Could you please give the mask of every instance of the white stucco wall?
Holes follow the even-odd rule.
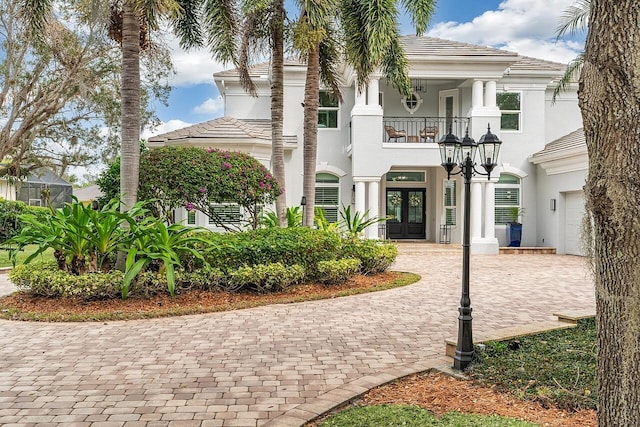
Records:
[[[538,185],[537,192],[538,208],[535,212],[538,231],[536,238],[536,244],[539,246],[548,246],[557,248],[558,253],[564,253],[564,232],[563,228],[564,216],[564,193],[578,191],[582,191],[586,181],[587,174],[586,165],[584,169],[576,171],[557,174],[552,175],[548,175],[541,166],[537,166],[538,177],[537,181]],[[550,207],[551,199],[556,199],[556,210],[551,212]]]

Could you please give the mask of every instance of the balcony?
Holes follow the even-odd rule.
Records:
[[[383,141],[391,143],[435,143],[450,130],[459,137],[462,137],[469,125],[469,119],[460,117],[388,117],[383,117]]]

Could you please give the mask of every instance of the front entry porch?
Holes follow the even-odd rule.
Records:
[[[426,224],[425,189],[403,188],[386,188],[386,215],[392,217],[386,221],[386,228],[387,238],[394,240],[401,239],[426,239]]]

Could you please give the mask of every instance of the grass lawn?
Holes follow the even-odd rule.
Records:
[[[377,405],[375,406],[355,406],[341,412],[325,420],[320,427],[414,427],[436,426],[441,427],[479,427],[483,426],[500,427],[533,427],[537,424],[505,417],[457,413],[451,411],[438,418],[429,411],[416,406],[402,405]]]
[[[579,409],[597,409],[597,380],[596,376],[597,358],[597,338],[594,318],[579,322],[576,328],[550,332],[520,338],[507,342],[488,342],[484,351],[476,352],[477,358],[467,371],[475,380],[510,391],[520,398],[536,400],[544,404],[551,403],[568,410]]]
[[[27,257],[37,250],[37,245],[29,245],[24,248],[24,250],[18,253],[17,260],[17,264],[22,264]],[[9,257],[9,250],[0,249],[0,267],[12,267],[13,265]],[[47,249],[44,253],[40,255],[37,259],[41,259],[45,261],[53,261],[53,249]]]

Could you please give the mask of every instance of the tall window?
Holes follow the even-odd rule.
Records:
[[[338,218],[339,198],[339,178],[333,174],[325,173],[318,173],[316,176],[315,201],[315,206],[323,209],[327,220],[332,223],[337,222]]]
[[[501,111],[501,130],[521,130],[521,93],[515,92],[504,92],[502,93],[496,93],[496,99],[497,105]]]
[[[319,99],[318,120],[318,128],[338,128],[339,100],[328,91],[320,91]]]
[[[196,223],[196,211],[194,210],[192,210],[187,212],[187,224],[190,225],[195,225]]]
[[[501,174],[498,182],[495,187],[495,223],[499,225],[507,224],[513,220],[513,211],[521,207],[521,180],[517,176],[506,174]]]
[[[456,180],[443,180],[444,188],[444,199],[445,223],[447,225],[456,225],[456,208],[457,204],[456,195]]]

